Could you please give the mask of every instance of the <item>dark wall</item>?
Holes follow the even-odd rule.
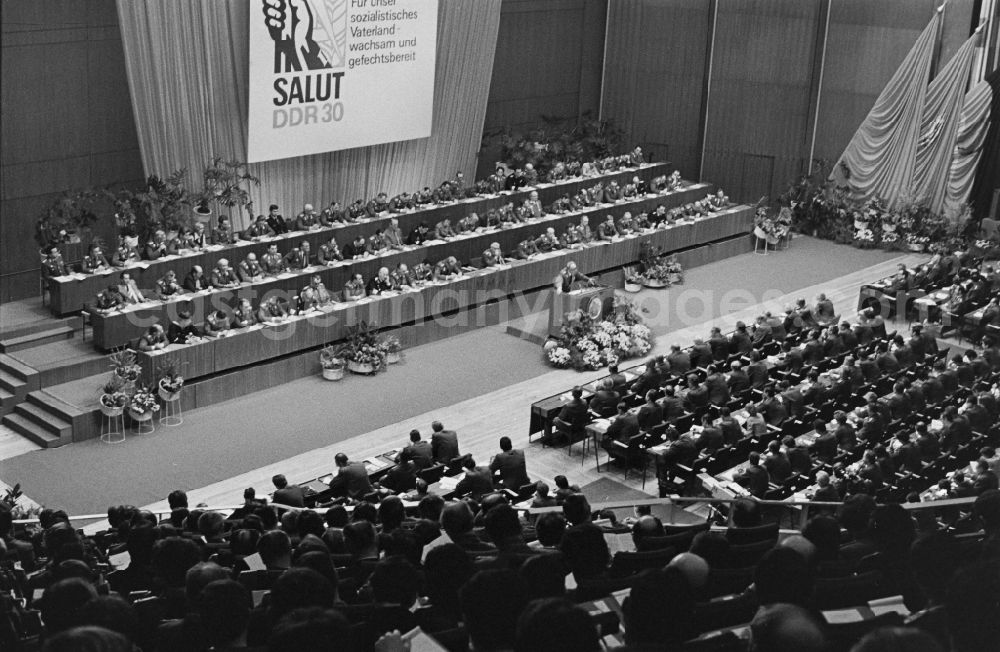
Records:
[[[615,0],[610,9],[603,114],[624,126],[630,141],[655,146],[662,142],[684,176],[715,182],[737,199],[754,202],[765,194],[774,200],[799,173],[806,171],[815,132],[815,157],[836,160],[932,15],[937,0]],[[944,65],[970,33],[974,0],[950,0],[945,11],[939,67]]]
[[[519,127],[537,123],[541,115],[573,118],[589,111],[596,117],[599,109],[603,60],[607,0],[504,0],[502,4],[497,47],[484,127],[485,131],[504,126]],[[490,173],[497,154],[496,150],[485,150],[480,155],[478,177]]]
[[[33,239],[35,218],[38,212],[64,189],[139,182],[143,173],[125,70],[115,0],[5,0],[2,4],[2,105],[2,142],[0,148],[2,191],[0,195],[0,302],[38,294],[38,249]]]

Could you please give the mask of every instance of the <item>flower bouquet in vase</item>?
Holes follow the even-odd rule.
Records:
[[[402,359],[402,346],[398,338],[393,335],[389,335],[382,338],[378,346],[386,353],[386,359],[388,364],[398,364]]]
[[[906,238],[907,248],[912,251],[917,252],[923,252],[928,245],[930,240],[929,237],[914,233],[910,233]]]
[[[123,382],[126,390],[132,387],[139,378],[142,370],[141,366],[138,364],[135,352],[130,349],[122,349],[111,354],[109,358],[113,369],[114,375],[118,376]]]
[[[108,381],[101,388],[101,394],[99,400],[100,411],[107,417],[116,417],[121,415],[129,402],[129,397],[125,391],[125,383],[117,374],[112,374]]]
[[[380,345],[377,335],[377,327],[363,321],[355,326],[349,328],[348,340],[336,349],[335,355],[345,361],[348,370],[360,374],[373,374],[385,369],[387,365],[387,353]]]
[[[184,384],[184,379],[180,372],[180,365],[175,359],[167,358],[159,366],[157,370],[157,391],[159,396],[165,401],[173,401],[178,399],[181,390]]]
[[[140,385],[131,397],[128,404],[128,411],[129,415],[134,421],[141,422],[145,422],[150,421],[153,417],[153,413],[159,411],[160,407],[155,394],[146,386]]]
[[[337,356],[337,348],[331,345],[327,345],[321,349],[319,358],[322,370],[322,374],[325,379],[333,381],[339,380],[343,378],[345,371],[345,361],[341,358]]]

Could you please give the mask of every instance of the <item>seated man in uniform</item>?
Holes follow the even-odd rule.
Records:
[[[255,253],[250,252],[246,257],[239,265],[238,269],[240,278],[244,282],[252,283],[263,279],[264,275],[264,270],[258,261]]]
[[[129,244],[124,237],[119,237],[119,245],[112,257],[112,265],[116,267],[124,267],[139,262],[140,258],[138,250]],[[170,242],[167,247],[176,253],[176,250],[171,248]]]
[[[344,286],[343,296],[345,301],[357,300],[366,296],[366,292],[362,274],[356,273]]]
[[[610,240],[619,235],[617,228],[615,225],[613,216],[608,215],[605,221],[598,226],[598,239],[603,240]]]
[[[367,239],[367,252],[372,255],[380,255],[388,249],[388,248],[383,239],[383,229],[378,229]]]
[[[245,298],[240,300],[232,315],[231,324],[233,328],[244,328],[256,324],[257,318],[252,308],[250,300]]]
[[[289,270],[300,270],[311,266],[311,246],[308,240],[303,240],[298,247],[294,247],[285,257],[285,264]]]
[[[224,333],[229,330],[230,325],[225,313],[220,310],[216,310],[208,313],[206,317],[206,321],[202,328],[202,331],[205,337],[210,337],[215,338],[219,337]]]
[[[449,219],[444,219],[436,224],[434,234],[434,239],[446,240],[455,236],[456,235],[452,227]]]
[[[450,256],[436,263],[433,272],[433,279],[436,281],[450,279],[455,277],[461,275],[462,271],[460,266],[455,256]]]
[[[490,266],[503,265],[505,262],[505,258],[498,242],[493,242],[490,247],[483,252],[482,259],[484,266]]]
[[[368,295],[375,296],[388,292],[398,290],[398,288],[394,283],[391,278],[387,267],[381,267],[378,271],[377,276],[372,278],[368,285]]]
[[[159,297],[164,300],[181,292],[181,288],[176,279],[176,273],[172,270],[168,270],[157,282],[156,291]]]
[[[335,238],[331,237],[329,241],[320,245],[317,254],[317,264],[331,266],[344,259],[344,257],[340,250]]]
[[[480,225],[480,221],[477,213],[473,212],[460,220],[457,225],[459,233],[470,233],[475,231]]]
[[[255,241],[273,234],[271,227],[268,224],[265,216],[261,214],[257,216],[256,220],[243,233],[243,239],[248,240]]]
[[[49,248],[47,256],[42,262],[41,272],[44,278],[50,278],[65,275],[69,273],[68,269],[63,259],[59,247],[53,246]]]
[[[193,250],[201,250],[211,244],[210,236],[205,231],[205,224],[198,222],[194,226],[192,231],[188,239],[188,243]]]
[[[145,352],[160,350],[166,347],[168,343],[163,327],[159,324],[153,324],[140,338],[138,342],[138,349]]]
[[[517,253],[517,257],[521,259],[528,259],[539,253],[535,240],[529,238],[518,243]]]
[[[560,239],[561,247],[568,248],[579,248],[582,244],[577,225],[569,224],[566,231]]]
[[[264,273],[268,275],[276,275],[285,272],[287,267],[284,257],[278,251],[277,244],[269,244],[267,253],[262,256],[260,263]]]
[[[127,299],[122,295],[117,285],[109,285],[106,289],[97,293],[93,307],[97,312],[105,313],[122,308],[128,303]]]
[[[289,313],[284,301],[279,296],[272,296],[261,302],[258,312],[258,321],[264,323],[272,323],[279,322],[287,318]]]
[[[234,270],[230,267],[227,259],[221,257],[212,272],[211,277],[211,283],[214,288],[232,288],[237,287],[240,283]]]
[[[555,289],[557,293],[561,293],[570,292],[574,283],[586,283],[591,286],[595,285],[595,280],[579,272],[576,263],[570,260],[560,273],[554,280]]]
[[[405,263],[399,263],[396,269],[392,272],[391,277],[395,285],[400,288],[405,287],[412,287],[415,282],[414,276]]]
[[[392,218],[388,227],[382,233],[382,243],[385,248],[396,250],[400,250],[404,248],[403,235],[398,223],[398,219]]]
[[[306,310],[330,303],[332,299],[331,295],[325,287],[319,274],[314,274],[311,279],[310,284],[301,290],[299,296],[301,306],[303,310]]]
[[[169,254],[168,248],[168,244],[165,232],[158,229],[153,234],[150,239],[146,244],[144,248],[144,254],[147,260],[156,260]]]
[[[345,224],[349,221],[347,213],[339,202],[335,200],[330,203],[328,207],[321,212],[319,220],[322,226],[331,226],[339,224]]]
[[[204,275],[202,266],[194,265],[186,276],[183,283],[183,287],[190,292],[200,292],[209,288],[209,280]]]
[[[269,207],[269,214],[267,218],[268,225],[275,234],[283,234],[289,232],[289,227],[286,221],[280,213],[278,205],[272,204]]]
[[[305,204],[302,212],[299,213],[296,218],[296,229],[304,231],[313,230],[319,227],[319,217],[315,212],[312,204]]]
[[[581,243],[586,244],[592,242],[594,239],[593,233],[589,225],[589,218],[586,216],[582,216],[579,224],[577,228]]]
[[[110,264],[104,255],[100,246],[96,244],[92,244],[88,254],[84,258],[81,264],[81,268],[83,272],[92,274],[110,270],[111,268]]]
[[[235,235],[230,224],[228,216],[219,216],[217,228],[212,231],[212,243],[216,245],[231,245],[235,240]]]
[[[543,252],[549,252],[560,248],[561,245],[553,227],[548,227],[545,233],[539,236],[536,242],[539,250]]]

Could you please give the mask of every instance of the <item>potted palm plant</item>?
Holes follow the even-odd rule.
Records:
[[[157,367],[157,392],[161,399],[170,402],[178,399],[181,390],[184,384],[184,379],[180,372],[180,363],[176,360],[172,358],[165,358],[163,362]]]
[[[207,163],[203,172],[204,188],[194,199],[196,218],[207,222],[212,216],[211,204],[215,204],[217,208],[224,206],[231,210],[235,207],[246,210],[252,221],[252,202],[249,192],[249,185],[260,186],[260,179],[249,172],[247,163],[234,160],[228,160],[216,155]],[[236,215],[231,215],[234,226],[238,223]]]
[[[129,349],[122,349],[112,353],[109,357],[114,375],[118,376],[124,383],[126,390],[134,385],[141,373],[141,366],[138,364],[135,352]]]

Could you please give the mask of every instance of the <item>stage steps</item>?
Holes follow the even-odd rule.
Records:
[[[50,321],[45,328],[15,335],[6,335],[0,341],[0,352],[9,353],[50,343],[73,338],[79,327],[80,317],[72,317],[64,319]]]
[[[17,405],[12,413],[2,417],[3,424],[41,447],[48,448],[59,447],[72,441],[73,419],[81,415],[80,411],[44,391],[37,391],[28,393],[26,401]]]
[[[24,401],[28,393],[40,389],[40,382],[38,372],[32,368],[5,354],[0,354],[0,416],[8,414],[13,410],[16,405]]]

